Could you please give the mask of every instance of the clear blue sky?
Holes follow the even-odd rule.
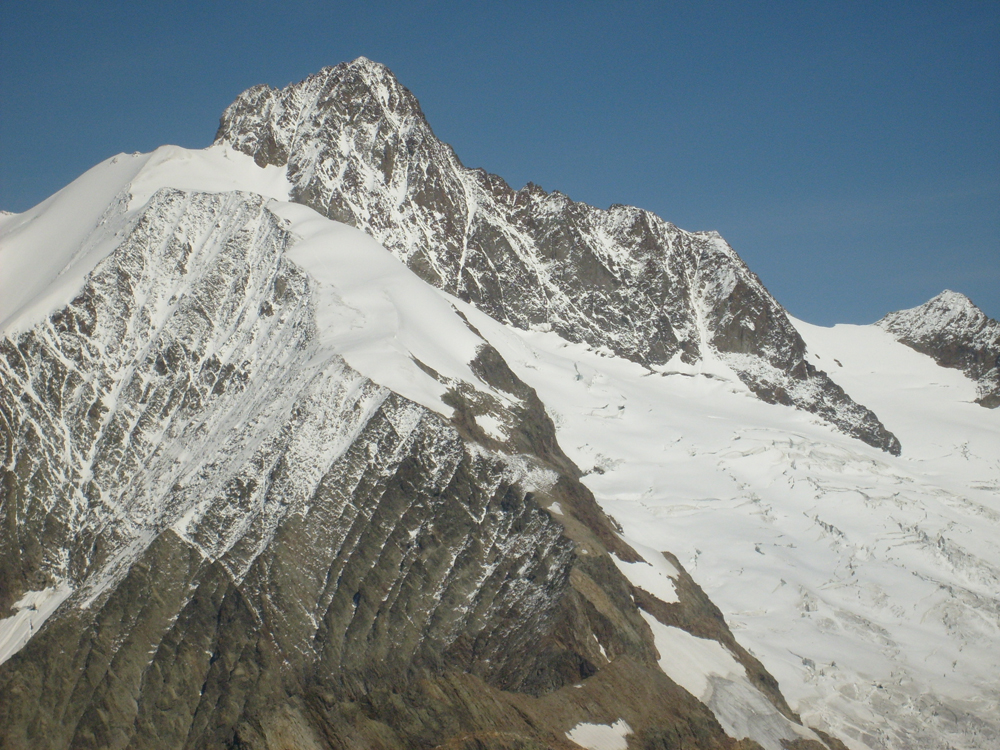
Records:
[[[416,94],[438,136],[453,145],[465,164],[498,173],[517,188],[529,180],[600,207],[623,202],[648,208],[685,229],[719,229],[791,313],[814,323],[871,322],[890,310],[918,305],[946,287],[966,293],[993,318],[1000,318],[1000,1],[984,2],[547,2],[322,2],[20,3],[4,0],[0,17],[0,209],[24,211],[96,163],[119,151],[147,151],[167,142],[197,148],[211,143],[221,112],[241,90],[261,82],[281,86],[359,54],[384,63]]]

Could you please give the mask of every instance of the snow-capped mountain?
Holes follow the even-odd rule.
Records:
[[[225,111],[215,145],[201,152],[169,147],[107,160],[31,211],[0,217],[0,731],[3,747],[413,748],[986,748],[1000,741],[997,641],[1000,637],[1000,413],[979,407],[998,355],[996,323],[952,293],[869,326],[815,327],[790,318],[718,234],[685,232],[635,207],[596,209],[532,186],[515,191],[493,175],[467,168],[432,133],[415,99],[384,67],[361,58],[279,91],[256,86]]]
[[[942,366],[959,369],[978,383],[977,402],[988,408],[997,408],[1000,404],[1000,323],[989,318],[964,295],[947,290],[923,305],[912,309],[891,313],[876,323],[899,341],[916,350],[930,356]]]

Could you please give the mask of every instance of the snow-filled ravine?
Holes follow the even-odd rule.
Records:
[[[655,372],[540,331],[525,332],[502,325],[457,302],[522,379],[535,388],[556,423],[561,446],[588,475],[583,479],[632,542],[674,553],[723,612],[738,638],[775,675],[786,698],[807,724],[828,730],[855,748],[985,748],[1000,740],[1000,443],[1000,413],[975,405],[976,386],[959,371],[944,369],[872,325],[822,328],[796,321],[815,365],[826,370],[858,401],[873,409],[903,444],[898,458],[837,433],[807,413],[757,401],[721,363],[673,364]]]

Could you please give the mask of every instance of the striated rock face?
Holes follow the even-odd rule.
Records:
[[[702,359],[723,360],[760,399],[814,412],[843,431],[895,454],[900,446],[872,412],[855,402],[825,374],[805,361],[805,345],[780,306],[725,241],[714,232],[685,232],[644,210],[618,205],[604,211],[532,185],[514,191],[500,177],[464,167],[450,147],[436,139],[415,98],[385,67],[359,57],[279,91],[262,85],[244,92],[224,113],[216,140],[254,157],[259,165],[287,165],[292,199],[368,232],[428,282],[476,306],[494,318],[521,328],[546,327],[575,342],[584,342],[649,366],[664,365],[676,357],[688,364]]]
[[[959,369],[978,383],[978,403],[988,408],[997,408],[1000,404],[1000,323],[988,317],[967,296],[946,290],[921,306],[888,314],[876,324],[913,349],[930,356],[941,366]]]
[[[499,748],[570,747],[566,732],[581,722],[625,720],[633,730],[630,747],[751,748],[757,744],[728,738],[711,710],[660,671],[653,637],[639,607],[664,623],[719,640],[741,660],[783,736],[819,748],[790,712],[762,665],[738,646],[712,605],[687,581],[676,605],[634,591],[611,559],[641,560],[617,535],[561,450],[539,399],[484,341],[471,365],[488,390],[454,382],[447,397],[455,412],[449,419],[388,390],[351,367],[324,339],[317,325],[318,284],[285,253],[298,240],[260,195],[160,189],[138,213],[127,213],[124,195],[101,221],[120,240],[73,299],[37,324],[0,340],[0,625],[14,622],[29,601],[49,601],[55,613],[33,625],[25,645],[0,666],[0,743],[6,748]],[[486,435],[475,419],[504,397],[505,434]]]

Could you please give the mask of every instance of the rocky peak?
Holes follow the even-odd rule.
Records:
[[[877,323],[886,330],[913,338],[919,338],[940,333],[945,330],[977,333],[989,324],[990,320],[968,297],[963,294],[949,290],[945,290],[924,304],[914,308],[890,313]]]
[[[899,443],[869,410],[856,403],[823,373],[805,362],[805,345],[780,306],[718,233],[686,232],[645,210],[617,205],[605,211],[531,184],[515,192],[500,178],[464,166],[451,148],[436,138],[412,95],[383,67],[362,58],[324,71],[282,91],[260,86],[244,93],[224,112],[216,139],[254,157],[258,164],[287,164],[292,198],[333,219],[359,227],[380,242],[427,282],[473,304],[496,319],[524,330],[542,324],[572,342],[582,342],[651,367],[666,365],[676,357],[688,364],[703,360],[722,361],[760,398],[814,412],[847,433],[895,453]]]
[[[384,65],[360,57],[355,60],[323,69],[299,83],[282,90],[261,84],[244,91],[223,114],[215,140],[226,140],[244,153],[253,153],[259,165],[271,164],[284,166],[297,148],[308,148],[310,137],[317,125],[342,130],[347,124],[359,129],[368,126],[382,127],[391,122],[395,129],[408,131],[418,124],[427,125],[417,100]],[[322,111],[321,121],[317,124],[316,115]]]
[[[979,394],[976,402],[989,408],[1000,407],[1000,323],[990,318],[963,294],[946,290],[924,304],[914,308],[890,313],[876,323],[902,343],[933,358],[939,365],[960,370],[977,382]]]

